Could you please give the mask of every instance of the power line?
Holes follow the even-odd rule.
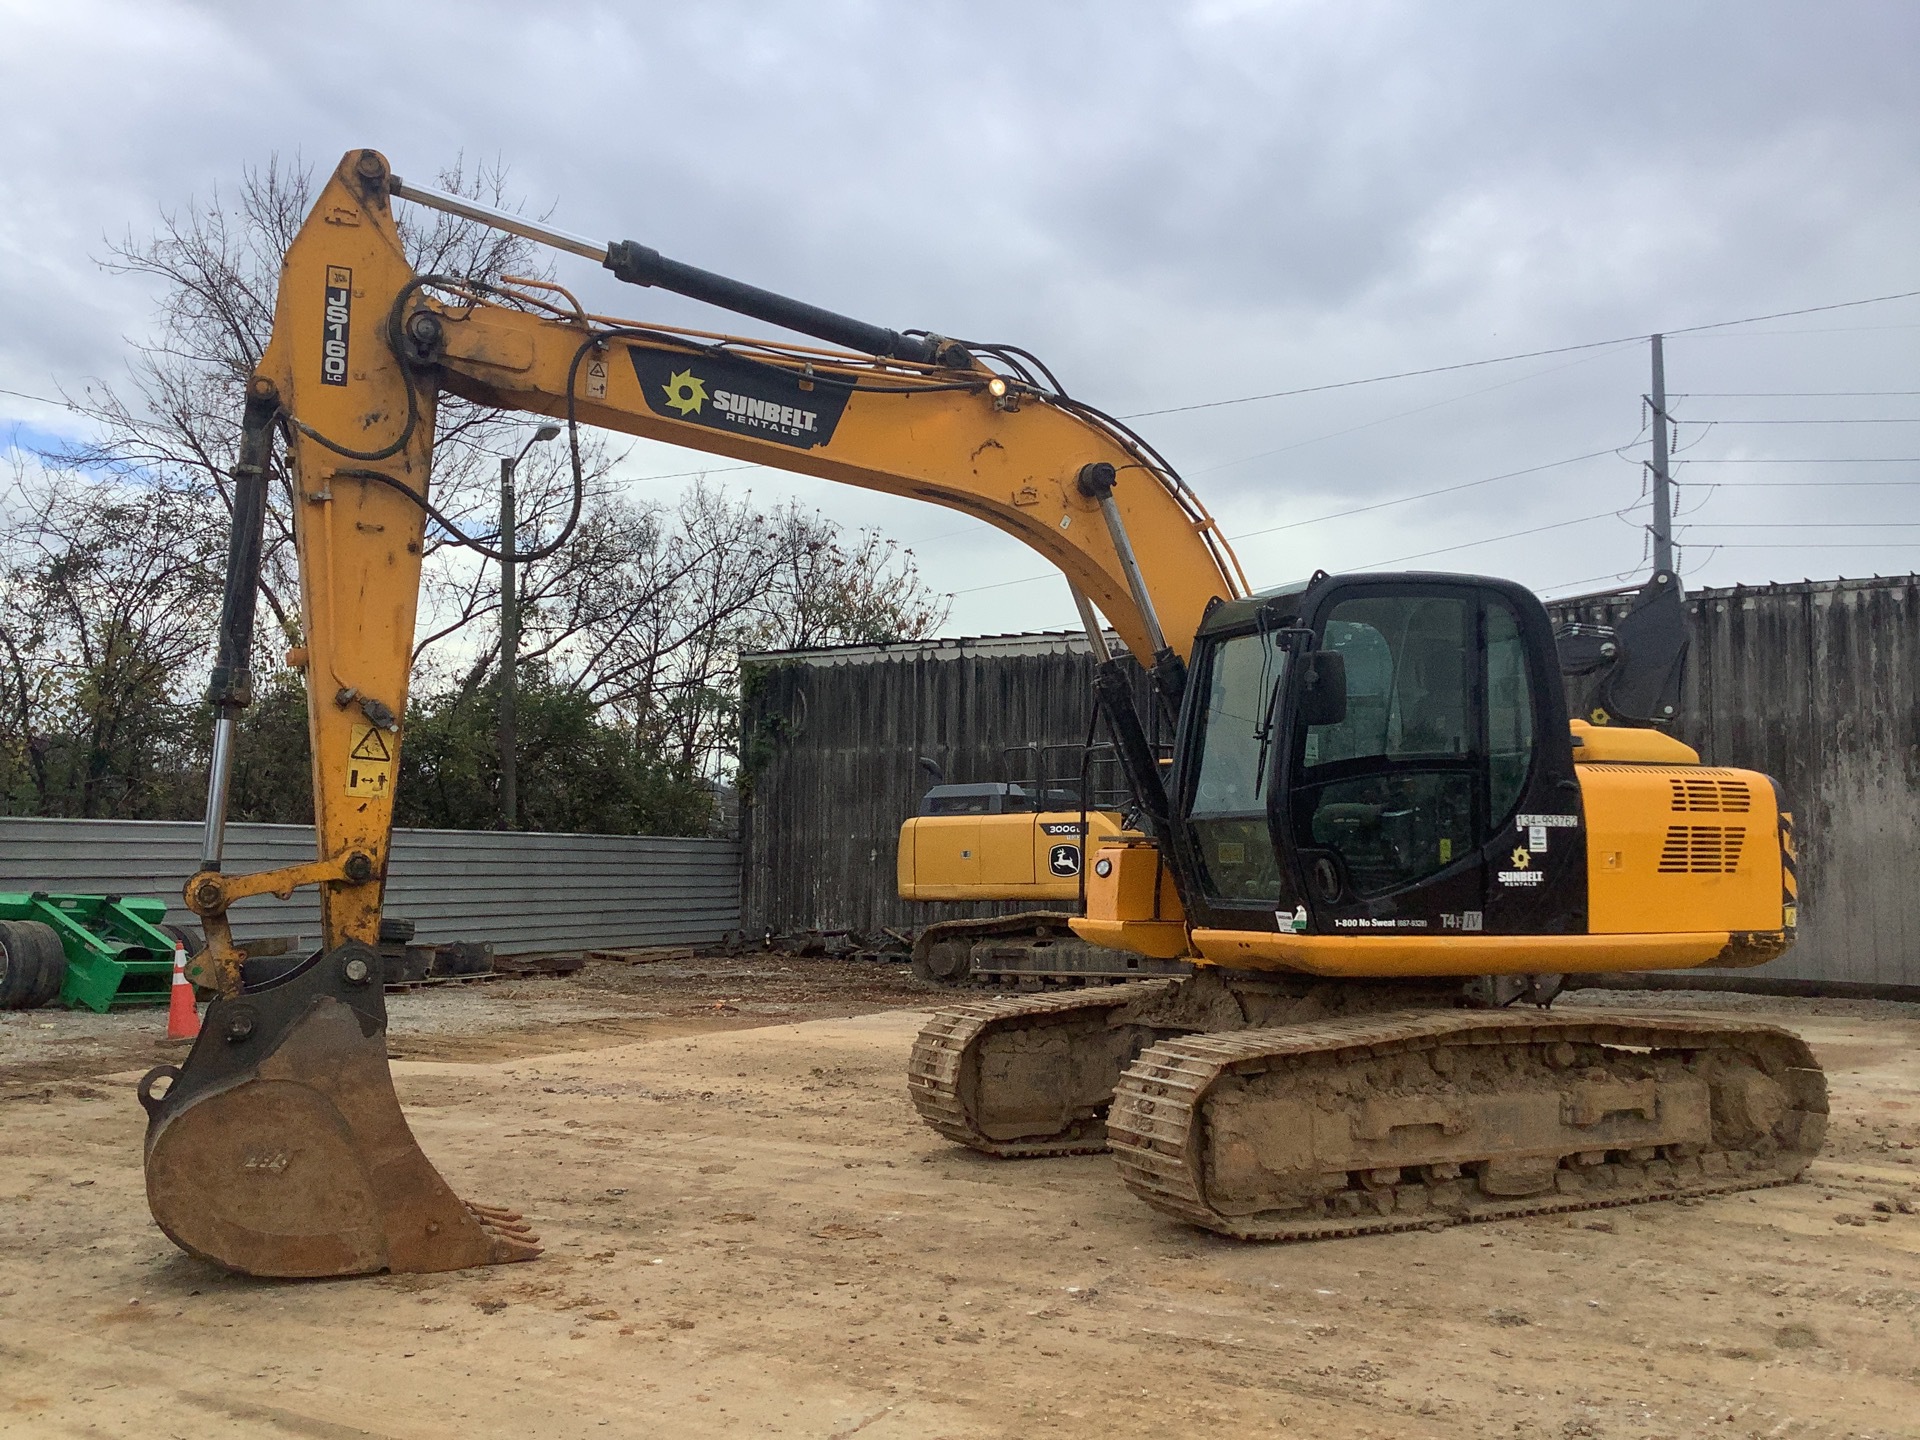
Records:
[[[1569,527],[1611,517],[1620,517],[1623,512],[1615,508],[1592,515],[1454,545],[1365,564],[1352,568],[1360,570],[1370,570],[1398,564],[1408,561],[1523,537]]]
[[[1703,481],[1696,484],[1715,490],[1723,488],[1787,488],[1804,489],[1833,488],[1911,487],[1920,486],[1920,480],[1814,481],[1792,481],[1776,482],[1754,481]]]
[[[1803,545],[1797,545],[1757,542],[1736,542],[1730,543],[1714,542],[1714,549],[1856,550],[1869,548],[1920,549],[1920,542],[1909,541],[1880,543],[1868,541],[1846,543],[1831,543],[1819,542]]]
[[[19,391],[0,386],[0,394],[3,394],[83,414],[69,401],[52,399],[42,396]]]
[[[1543,590],[1564,590],[1570,587],[1591,584],[1601,580],[1626,581],[1636,572],[1614,572],[1565,582],[1556,582],[1550,586],[1542,587]],[[1550,602],[1556,599],[1578,598],[1565,595],[1549,596],[1543,595],[1543,599]]]
[[[1831,425],[1920,423],[1920,417],[1775,418],[1703,418],[1681,417],[1682,423],[1704,425]]]
[[[1038,582],[1058,577],[1058,571],[1046,574],[1026,577],[956,590],[949,593],[955,596]]]
[[[1296,450],[1312,444],[1346,436],[1395,420],[1429,412],[1440,408],[1535,380],[1592,362],[1598,356],[1587,356],[1563,365],[1547,368],[1479,389],[1366,421],[1334,431],[1306,438],[1272,449],[1189,472],[1193,476],[1210,474]]]
[[[1640,343],[1645,337],[1636,336],[1620,339],[1579,344],[1472,361],[1418,369],[1288,390],[1132,413],[1118,417],[1128,420],[1196,411],[1267,400],[1319,393],[1409,378],[1413,378],[1594,349]]]
[[[1645,342],[1646,335],[1642,334],[1436,366],[1281,391],[1132,413],[1119,417],[1127,420],[1168,415],[1343,389],[1395,380],[1425,376],[1523,360]],[[1898,293],[1666,330],[1667,335],[1695,334],[1778,319],[1880,303],[1920,296],[1920,289]]]
[[[1847,464],[1920,463],[1920,456],[1912,457],[1745,458],[1718,458],[1704,457],[1678,462],[1683,465],[1724,464],[1838,465]]]
[[[1518,477],[1616,453],[1612,447],[1515,471],[1405,496],[1369,505],[1228,536],[1229,540],[1238,541],[1370,512],[1410,502],[1474,488],[1498,481]]]
[[[631,483],[641,483],[682,478],[690,478],[708,475],[770,468],[757,464],[723,467],[711,467],[683,472],[675,472],[667,474],[628,477]]]
[[[1498,481],[1540,472],[1617,453],[1617,446],[1497,475],[1417,493],[1347,510],[1228,536],[1229,540],[1235,542],[1375,511],[1403,504],[1478,487]],[[949,592],[955,595],[966,594],[1036,582],[1053,577],[1045,574],[987,584]]]
[[[1904,390],[1874,391],[1758,392],[1673,392],[1669,398],[1839,398],[1920,396],[1920,391]]]
[[[1920,522],[1888,522],[1875,520],[1856,522],[1688,522],[1687,529],[1711,528],[1782,528],[1795,530],[1843,528],[1873,528],[1877,529],[1898,528],[1920,528]]]
[[[1751,332],[1744,338],[1760,338],[1821,334],[1852,334],[1894,330],[1920,328],[1920,323],[1902,322],[1885,325],[1873,325],[1801,328]],[[1738,336],[1714,335],[1709,334],[1696,337],[1701,339],[1742,338]]]

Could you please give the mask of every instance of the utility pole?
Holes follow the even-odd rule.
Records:
[[[1662,335],[1651,335],[1652,387],[1649,403],[1652,411],[1652,442],[1653,558],[1656,571],[1667,574],[1673,574],[1672,521],[1669,464],[1669,437],[1665,385]]]
[[[518,620],[515,567],[516,500],[514,482],[517,459],[501,457],[499,544],[501,573],[501,680],[498,721],[501,821],[502,829],[511,831],[517,826],[517,752],[516,715]]]
[[[513,458],[501,457],[499,545],[501,572],[501,689],[499,701],[497,742],[499,751],[501,828],[510,831],[517,828],[517,654],[520,618],[516,582],[516,508],[515,475],[517,466],[534,444],[552,440],[561,433],[558,425],[542,425]]]

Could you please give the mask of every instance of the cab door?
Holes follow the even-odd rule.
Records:
[[[1319,646],[1344,657],[1347,691],[1346,715],[1336,724],[1297,726],[1284,817],[1316,931],[1324,933],[1441,933],[1478,930],[1484,923],[1487,758],[1480,598],[1470,587],[1429,584],[1343,587],[1315,626]]]
[[[1289,837],[1315,930],[1324,933],[1576,933],[1586,928],[1584,829],[1550,624],[1539,599],[1507,581],[1410,578],[1342,583],[1323,599],[1312,622],[1319,646],[1343,655],[1347,682],[1347,714],[1337,725],[1296,725],[1275,833]]]

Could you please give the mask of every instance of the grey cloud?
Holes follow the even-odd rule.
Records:
[[[326,167],[350,144],[380,144],[403,174],[423,178],[458,155],[504,161],[530,205],[570,230],[641,239],[673,255],[892,325],[920,325],[1029,344],[1079,390],[1117,410],[1150,409],[1913,287],[1920,142],[1910,72],[1920,15],[1907,5],[1086,4],[472,5],[74,5],[9,21],[20,43],[0,47],[0,113],[18,144],[0,179],[0,387],[33,391],[119,370],[126,336],[142,334],[147,296],[87,264],[100,242],[280,151]],[[1554,361],[1147,421],[1233,533],[1621,443],[1635,433],[1646,357],[1637,349],[1560,369]],[[1640,485],[1632,463],[1609,460],[1247,544],[1258,578],[1366,562],[1630,504]],[[1847,334],[1676,340],[1669,359],[1676,389],[1920,388],[1913,331],[1856,328],[1920,320],[1912,303],[1834,317]],[[1451,557],[1541,585],[1633,568],[1641,546],[1629,525],[1608,521]],[[1915,550],[1722,551],[1708,581],[1907,567]],[[1798,435],[1721,426],[1695,455],[1902,453],[1877,431]],[[965,536],[922,547],[930,576],[956,588],[1045,568],[1000,540]],[[1063,591],[1047,583],[965,598],[956,629],[1071,622]],[[787,486],[854,522],[875,515],[908,539],[966,527],[846,491],[758,476],[761,491]],[[561,263],[594,305],[699,324],[716,316]],[[1759,489],[1704,497],[1701,523],[1814,513],[1806,495]],[[1919,488],[1820,493],[1822,516],[1920,514]],[[686,458],[642,447],[637,472],[691,469]],[[50,418],[0,396],[0,417]]]

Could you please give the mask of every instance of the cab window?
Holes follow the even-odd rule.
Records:
[[[1339,855],[1352,892],[1363,899],[1408,885],[1472,853],[1477,776],[1474,640],[1478,608],[1468,596],[1403,594],[1350,599],[1336,606],[1325,627],[1321,644],[1344,655],[1348,693],[1346,718],[1337,724],[1307,727],[1293,809],[1298,843]]]
[[[1205,698],[1196,735],[1198,766],[1189,805],[1190,833],[1204,869],[1207,893],[1223,901],[1274,905],[1281,893],[1282,881],[1266,813],[1274,746],[1274,696],[1284,677],[1288,657],[1273,632],[1230,637],[1214,646],[1207,667]]]
[[[1488,603],[1486,625],[1488,764],[1488,816],[1491,830],[1503,829],[1521,800],[1531,768],[1534,750],[1532,693],[1519,619],[1504,601],[1494,600]]]

